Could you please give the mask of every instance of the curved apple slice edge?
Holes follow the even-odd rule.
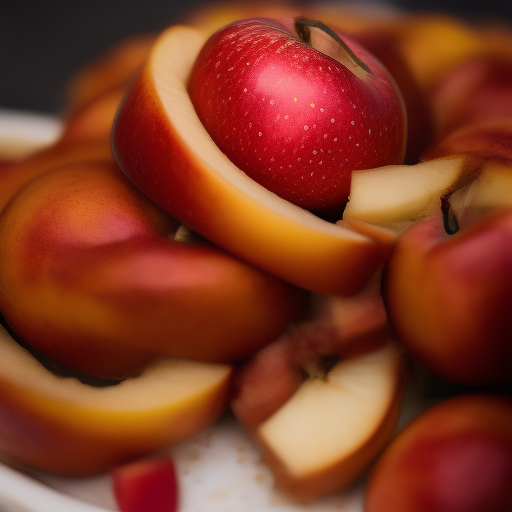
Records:
[[[207,37],[194,28],[178,26],[165,31],[156,42],[146,66],[139,77],[141,81],[151,81],[153,99],[161,103],[157,108],[172,132],[169,137],[177,140],[195,174],[194,186],[203,203],[217,206],[215,227],[203,212],[199,222],[190,211],[190,206],[178,206],[161,190],[152,190],[167,169],[154,170],[153,185],[146,183],[147,175],[141,178],[139,170],[132,169],[131,162],[122,154],[125,150],[116,138],[116,120],[113,133],[113,145],[114,155],[125,172],[145,193],[188,226],[234,254],[279,277],[301,287],[322,293],[351,294],[361,288],[384,260],[395,240],[394,234],[384,228],[378,227],[361,231],[342,221],[336,224],[329,223],[279,197],[258,184],[244,174],[219,150],[202,125],[189,98],[186,86],[188,76],[196,56]]]
[[[397,426],[405,390],[406,373],[405,356],[396,343],[390,342],[383,347],[368,353],[338,362],[324,378],[307,380],[281,408],[257,428],[254,434],[266,461],[273,469],[278,482],[301,501],[306,501],[352,483],[380,452],[391,437]]]
[[[123,431],[135,433],[137,426],[130,423],[130,418],[134,419],[145,413],[147,422],[158,421],[158,416],[164,416],[175,410],[176,417],[180,417],[182,412],[193,413],[214,393],[226,394],[232,370],[229,364],[206,363],[180,359],[161,359],[149,364],[139,376],[112,386],[98,388],[83,384],[76,379],[59,377],[44,368],[33,356],[14,341],[4,328],[0,326],[0,392],[16,393],[20,408],[24,407],[42,416],[49,417],[73,429],[103,432],[111,430],[123,438]],[[95,420],[84,425],[87,418],[93,416]]]

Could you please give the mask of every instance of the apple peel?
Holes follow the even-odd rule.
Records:
[[[179,359],[167,359],[155,360],[147,366],[140,376],[106,387],[92,387],[73,378],[63,378],[49,372],[30,354],[13,340],[4,328],[0,328],[0,451],[10,462],[49,472],[71,475],[85,475],[98,473],[134,458],[160,451],[197,434],[214,422],[227,407],[227,398],[232,369],[232,365],[198,362]]]
[[[196,115],[186,89],[188,76],[197,54],[206,40],[205,34],[191,27],[175,26],[165,31],[156,42],[145,65],[130,87],[117,114],[113,129],[113,154],[124,172],[142,191],[163,208],[190,228],[239,257],[293,284],[315,292],[350,295],[362,288],[389,254],[392,244],[387,238],[376,240],[361,234],[344,224],[332,224],[280,198],[249,178],[228,160],[212,141]]]

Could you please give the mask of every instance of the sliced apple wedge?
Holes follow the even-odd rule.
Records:
[[[254,434],[266,461],[272,470],[279,485],[301,501],[306,501],[353,483],[384,446],[395,429],[400,409],[404,383],[403,355],[396,345],[390,343],[377,350],[345,360],[341,360],[327,371],[321,365],[305,368],[309,375],[295,393],[280,409],[259,425]]]
[[[165,359],[151,363],[140,376],[106,387],[92,387],[73,378],[63,378],[50,373],[30,354],[13,340],[4,328],[0,328],[0,453],[11,462],[27,467],[50,472],[72,475],[84,475],[105,471],[117,464],[161,450],[198,433],[215,421],[225,408],[232,369],[230,365],[203,363],[185,360]]]
[[[246,176],[217,148],[198,119],[187,92],[187,79],[195,58],[205,41],[204,33],[188,27],[172,27],[163,33],[154,46],[146,64],[132,83],[117,114],[113,129],[113,150],[115,158],[128,176],[144,193],[190,228],[243,259],[289,282],[312,291],[335,294],[351,294],[363,287],[389,253],[393,240],[388,238],[377,240],[358,233],[347,225],[331,224],[273,194]]]
[[[353,174],[349,201],[344,212],[344,221],[357,220],[379,225],[392,226],[401,226],[438,211],[441,205],[440,198],[463,185],[474,177],[478,168],[478,161],[467,156],[457,155],[456,156],[440,158],[409,166],[403,165],[388,166],[383,168],[363,170]]]

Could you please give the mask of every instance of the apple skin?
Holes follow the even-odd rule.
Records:
[[[71,114],[65,121],[62,135],[59,140],[59,144],[63,144],[76,143],[80,141],[101,140],[105,140],[110,141],[113,120],[126,89],[124,85],[103,93],[85,105]]]
[[[414,164],[418,162],[420,156],[432,141],[434,132],[434,122],[427,94],[421,89],[400,47],[400,39],[393,29],[395,22],[394,18],[387,23],[368,28],[360,28],[353,33],[349,32],[352,38],[373,54],[386,68],[394,79],[401,92],[407,115],[407,141],[404,164]]]
[[[437,138],[441,137],[453,130],[464,126],[497,118],[510,118],[512,114],[512,60],[489,55],[485,57],[473,59],[454,69],[436,86],[431,95],[431,103],[436,118]]]
[[[201,432],[215,421],[226,410],[232,369],[231,365],[162,358],[151,362],[139,376],[110,386],[96,387],[80,382],[74,378],[64,378],[51,373],[8,335],[4,328],[0,327],[0,457],[14,465],[62,475],[84,476],[105,472],[120,464],[164,450]]]
[[[303,297],[303,292],[241,261],[205,242],[178,242],[172,239],[179,223],[151,202],[130,183],[114,162],[77,164],[58,168],[38,177],[21,189],[0,217],[0,305],[6,320],[14,332],[33,347],[67,366],[89,374],[121,379],[138,373],[143,365],[155,357],[165,355],[215,361],[228,361],[249,356],[262,346],[275,339],[299,310]]]
[[[421,156],[421,160],[425,161],[452,155],[464,153],[478,159],[496,159],[506,162],[512,162],[512,119],[505,117],[477,120],[448,132],[445,136],[434,142]]]
[[[347,224],[336,226],[278,197],[249,178],[231,163],[212,141],[197,117],[186,90],[186,81],[196,55],[206,40],[206,35],[190,27],[171,27],[158,38],[146,64],[132,82],[123,100],[113,125],[112,146],[116,160],[129,179],[162,208],[196,232],[245,261],[299,287],[320,293],[346,295],[357,293],[380,267],[391,250],[395,237],[388,234],[384,237],[360,235]]]
[[[339,211],[348,197],[352,170],[402,163],[404,155],[406,122],[401,95],[390,76],[373,57],[345,36],[341,36],[352,51],[371,71],[360,75],[347,65],[300,41],[293,31],[293,20],[276,20],[268,18],[254,18],[235,22],[211,35],[199,54],[189,77],[188,91],[199,118],[214,141],[235,165],[256,181],[281,197],[306,209],[322,213]]]
[[[178,495],[179,491],[174,464],[169,455],[144,459],[117,467],[110,474],[116,502],[122,512],[178,512]]]
[[[370,475],[366,490],[365,503],[365,512],[486,512],[501,512],[512,509],[512,403],[509,398],[490,395],[468,394],[449,399],[424,412],[402,431],[384,453]]]
[[[56,143],[4,168],[0,174],[0,210],[1,212],[21,188],[37,177],[55,168],[81,162],[106,162],[113,163],[113,159],[109,141],[102,139],[96,140],[83,140],[62,144]]]
[[[401,235],[384,271],[383,284],[383,295],[393,331],[412,353],[434,373],[448,380],[467,385],[491,384],[510,381],[512,373],[512,322],[509,312],[512,284],[512,210],[495,208],[465,226],[452,236],[446,235],[442,215],[434,215],[412,225]]]

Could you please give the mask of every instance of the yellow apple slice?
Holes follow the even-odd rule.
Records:
[[[226,407],[229,384],[232,369],[230,365],[202,363],[187,360],[165,359],[153,362],[137,377],[106,387],[92,387],[73,378],[59,377],[45,369],[34,357],[11,338],[4,328],[0,327],[0,448],[3,458],[20,465],[50,472],[72,475],[85,475],[104,471],[122,462],[158,451],[195,435],[215,421]]]
[[[312,291],[335,294],[352,294],[362,288],[389,253],[393,240],[387,237],[377,240],[359,233],[347,225],[331,224],[273,194],[249,178],[228,160],[212,141],[199,120],[187,93],[187,79],[194,61],[206,38],[202,32],[189,27],[177,26],[166,30],[156,42],[145,65],[130,87],[117,114],[113,129],[113,152],[122,169],[143,192],[184,224],[235,255],[289,282]]]
[[[255,436],[261,447],[264,457],[273,471],[278,484],[300,500],[308,500],[352,483],[386,444],[395,428],[398,419],[403,389],[403,354],[394,344],[390,343],[377,350],[339,362],[324,375],[311,375],[284,405],[257,428]]]
[[[405,165],[388,166],[383,168],[363,170],[353,174],[349,201],[343,215],[344,221],[355,220],[385,226],[398,226],[416,220],[440,210],[441,204],[440,198],[461,186],[473,177],[479,164],[466,156],[456,156],[440,158],[409,166]]]

